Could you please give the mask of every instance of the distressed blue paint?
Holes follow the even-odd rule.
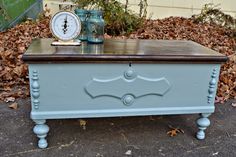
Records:
[[[196,122],[199,129],[199,130],[196,135],[197,139],[201,140],[204,139],[205,139],[205,132],[204,132],[209,125],[210,127],[210,120],[208,118],[210,115],[210,113],[206,113],[199,115],[201,116]]]
[[[129,80],[134,79],[136,76],[137,78],[137,75],[134,69],[130,67],[124,72],[124,77]]]
[[[171,107],[151,108],[130,108],[134,106],[124,106],[124,104],[122,109],[109,109],[85,110],[79,111],[81,110],[71,111],[51,111],[31,112],[31,118],[42,118],[47,117],[47,119],[54,119],[79,118],[83,118],[104,117],[112,117],[131,116],[135,116],[156,115],[162,115],[183,114],[188,114],[209,113],[213,113],[214,111],[214,106],[208,106],[188,107]]]
[[[39,103],[40,103],[39,99],[40,93],[40,86],[38,80],[39,82],[38,73],[36,70],[34,70],[32,76],[32,80],[31,93],[33,101],[32,100],[33,106],[36,110],[37,109],[39,108]]]
[[[217,76],[217,70],[218,69],[214,68],[211,76],[211,81],[209,83],[209,87],[208,94],[209,92],[208,99],[208,103],[214,102],[214,98],[215,98],[214,94],[216,90],[217,82],[216,78]]]
[[[42,148],[46,148],[48,145],[47,140],[45,139],[47,135],[47,134],[49,131],[49,127],[45,124],[46,122],[46,120],[42,119],[34,119],[34,121],[36,124],[34,128],[33,127],[33,132],[36,134],[39,139],[38,143],[38,147],[44,149]]]
[[[128,81],[125,77],[121,76],[117,76],[119,77],[104,80],[100,79],[94,78],[85,86],[85,89],[89,95],[93,98],[99,97],[102,96],[107,96],[114,97],[120,99],[124,96],[128,94],[131,94],[136,98],[148,95],[157,95],[162,96],[169,90],[170,86],[170,85],[169,81],[165,78],[149,78],[143,77],[138,75],[131,80],[130,79],[129,77]],[[130,73],[130,77],[132,77],[131,74],[133,73]]]
[[[108,78],[117,78],[117,76],[123,77],[123,72],[128,69],[128,64],[50,64],[33,64],[29,66],[31,77],[34,70],[37,70],[40,75],[40,108],[36,111],[33,107],[32,111],[33,115],[36,115],[41,112],[58,112],[62,111],[65,112],[70,111],[75,112],[79,111],[88,112],[95,110],[99,112],[99,110],[121,110],[127,107],[123,105],[122,97],[127,94],[136,95],[136,92],[140,97],[140,89],[147,89],[142,83],[132,85],[133,80],[127,80],[123,79],[118,85],[113,84],[108,88],[101,88],[102,92],[110,94],[110,90],[115,90],[119,93],[120,99],[114,99],[114,97],[98,97],[94,99],[89,96],[85,89],[89,81],[95,78],[101,80],[105,80]],[[169,108],[178,107],[209,107],[213,113],[214,104],[213,102],[209,103],[207,102],[209,79],[211,77],[212,69],[221,65],[207,64],[133,64],[132,68],[134,68],[138,76],[141,76],[145,78],[166,78],[171,84],[171,88],[164,96],[154,95],[148,95],[135,99],[134,103],[129,106],[129,109]],[[148,93],[151,91],[158,91],[159,86],[151,86],[143,93]],[[34,119],[39,119],[42,117],[33,116]],[[60,118],[60,115],[55,115],[55,118]],[[130,81],[128,87],[125,85]],[[215,97],[215,90],[212,96]],[[122,89],[123,88],[127,89],[127,92]],[[143,113],[144,115],[148,115],[148,113]],[[218,81],[218,76],[215,80]],[[116,116],[115,111],[113,116]],[[217,77],[219,73],[217,70]]]
[[[133,104],[135,100],[134,101],[135,97],[134,96],[130,94],[127,94],[123,96],[122,99],[124,105],[129,106]]]
[[[32,105],[31,118],[35,120],[40,119],[82,118],[99,117],[134,116],[155,115],[178,114],[183,114],[202,113],[202,117],[197,122],[199,129],[197,136],[198,139],[204,139],[205,135],[204,131],[209,124],[209,120],[206,115],[214,112],[214,100],[216,92],[218,78],[219,74],[220,64],[132,64],[132,68],[128,64],[30,64],[29,67]],[[46,137],[48,130],[46,124],[36,123],[35,132],[40,139],[39,147],[44,149],[47,145]],[[34,104],[35,97],[40,101],[40,107],[35,109]],[[38,84],[36,89],[40,87],[40,96],[35,93],[35,80]],[[212,99],[209,103],[209,93]],[[37,73],[37,79],[33,79]]]

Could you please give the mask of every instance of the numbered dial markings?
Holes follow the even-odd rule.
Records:
[[[51,21],[50,26],[52,32],[54,36],[60,40],[67,41],[75,39],[79,34],[81,30],[81,23],[78,17],[74,14],[70,12],[60,12],[56,14],[55,14]]]

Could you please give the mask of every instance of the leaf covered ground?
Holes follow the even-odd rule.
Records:
[[[221,67],[220,81],[218,85],[217,97],[217,101],[224,101],[230,98],[236,98],[236,39],[231,35],[233,34],[232,30],[223,28],[223,27],[216,25],[204,23],[195,23],[193,19],[189,18],[175,17],[169,17],[169,18],[154,20],[146,20],[142,28],[139,29],[128,36],[121,36],[116,38],[148,39],[183,40],[191,40],[217,51],[228,56],[231,59]],[[7,101],[9,97],[16,98],[22,97],[23,98],[29,96],[29,87],[27,65],[23,63],[22,56],[32,41],[32,39],[39,38],[48,38],[52,37],[49,27],[50,17],[44,17],[43,19],[35,22],[31,21],[27,21],[8,30],[0,33],[0,101]],[[112,38],[108,35],[105,35],[106,38]]]
[[[52,37],[49,27],[49,21],[51,20],[47,17],[41,20],[35,21],[27,21],[10,29],[5,32],[0,32],[0,101],[8,101],[10,97],[13,99],[21,97],[21,98],[28,97],[29,95],[28,66],[22,62],[22,56],[23,54],[29,46],[34,38],[47,38]]]

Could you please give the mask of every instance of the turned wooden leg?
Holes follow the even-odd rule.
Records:
[[[204,132],[206,129],[210,124],[210,120],[207,118],[212,114],[208,113],[203,113],[199,115],[201,116],[200,117],[199,120],[198,118],[196,122],[199,129],[199,130],[196,135],[197,139],[201,140],[205,138],[205,132]]]
[[[33,119],[33,120],[36,124],[34,128],[33,127],[33,132],[36,134],[39,139],[38,143],[38,147],[44,149],[42,148],[46,148],[48,145],[47,140],[45,139],[47,135],[48,131],[49,133],[49,129],[48,125],[44,124],[46,123],[46,120],[42,119],[44,120],[40,119],[40,120],[37,119]]]

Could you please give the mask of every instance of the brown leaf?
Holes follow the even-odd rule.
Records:
[[[79,122],[80,122],[80,126],[85,130],[86,130],[86,126],[87,122],[84,120],[80,119]]]
[[[224,103],[224,99],[225,98],[221,97],[216,96],[215,103],[219,103],[223,104]]]
[[[23,53],[26,49],[25,50],[25,46],[22,46],[18,47],[18,49],[19,53]]]
[[[4,91],[11,91],[12,90],[11,87],[7,86],[4,86],[3,90],[4,88]]]
[[[15,101],[15,97],[7,97],[7,99],[6,97],[4,101],[8,103],[9,102],[14,102]]]
[[[167,132],[167,136],[168,135],[172,137],[175,136],[179,133],[184,133],[184,131],[183,130],[179,128],[175,128],[171,126],[168,126],[172,129],[171,130]]]
[[[0,52],[3,52],[4,50],[4,48],[0,46]]]
[[[234,103],[230,104],[234,107],[236,107],[236,103]]]
[[[13,103],[7,107],[10,107],[8,108],[15,109],[15,111],[18,107],[18,104],[17,103]]]
[[[19,65],[21,66],[16,66],[13,70],[13,72],[19,76],[21,76],[21,75],[23,71],[23,65]]]
[[[178,130],[174,129],[169,131],[166,133],[172,137],[177,135]]]

